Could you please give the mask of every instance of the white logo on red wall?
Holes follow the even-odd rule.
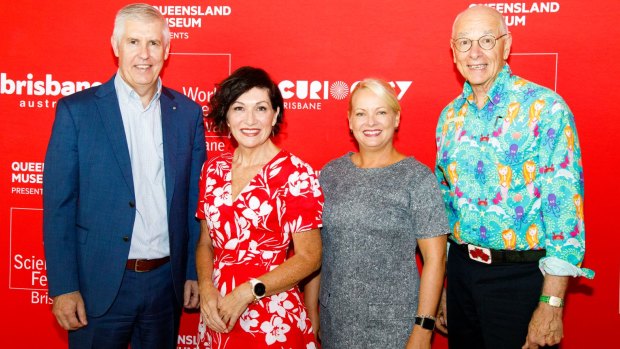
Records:
[[[15,290],[30,291],[30,300],[32,304],[51,304],[52,300],[48,295],[47,287],[48,283],[46,272],[46,263],[44,258],[41,229],[43,220],[42,209],[30,208],[18,208],[12,207],[10,210],[10,234],[9,232],[10,251],[9,288]],[[40,243],[32,243],[38,241]]]
[[[166,75],[164,84],[169,87],[173,88],[182,93],[200,105],[202,109],[203,117],[209,113],[209,102],[216,90],[214,82],[222,79],[226,77],[230,74],[231,60],[231,54],[227,53],[174,53],[173,57],[175,69]],[[205,122],[205,143],[210,158],[230,149],[230,143],[228,138],[211,122]],[[205,67],[201,74],[196,74],[196,67]]]
[[[480,5],[484,5],[495,9],[499,12],[502,13],[507,26],[525,26],[527,21],[527,14],[556,13],[560,10],[560,2],[537,2],[539,1],[527,2],[519,1],[517,2],[504,2],[476,3],[472,3],[469,7]]]
[[[199,344],[198,339],[196,335],[185,335],[179,334],[177,341],[177,349],[194,349]]]
[[[24,76],[11,76],[7,73],[0,73],[0,95],[11,96],[18,96],[18,106],[21,108],[54,108],[58,99],[93,86],[101,85],[101,82],[78,81],[64,80],[56,78],[53,74],[49,73],[42,75],[36,75],[29,73]]]
[[[360,81],[357,81],[350,84],[340,80],[332,82],[328,81],[288,80],[282,80],[278,85],[283,96],[285,109],[322,110],[322,102],[332,99],[337,100],[342,100],[349,96],[351,92]],[[390,81],[389,83],[395,90],[398,99],[401,100],[411,86],[412,81],[402,80]]]
[[[155,8],[160,11],[165,18],[170,30],[170,39],[190,39],[191,29],[204,27],[208,17],[230,16],[232,12],[231,6],[221,5],[216,5],[212,6],[208,5],[154,5]]]
[[[42,185],[43,181],[44,162],[14,161],[11,164],[11,194],[20,195],[34,195],[38,196],[42,195],[43,191]]]
[[[345,82],[341,81],[338,81],[333,83],[330,87],[330,95],[334,98],[338,100],[342,100],[342,99],[346,98],[349,92],[348,90],[348,86]]]

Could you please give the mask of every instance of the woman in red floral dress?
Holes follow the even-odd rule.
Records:
[[[196,253],[196,260],[200,290],[201,316],[199,327],[199,348],[294,348],[311,349],[317,347],[311,322],[297,286],[298,282],[320,268],[321,244],[319,229],[322,221],[323,195],[316,176],[311,167],[289,152],[279,149],[269,137],[278,133],[283,113],[283,99],[277,86],[262,69],[242,67],[221,83],[211,100],[212,109],[208,117],[221,129],[230,131],[238,145],[233,154],[227,153],[207,161],[203,167],[200,184],[201,188],[197,216],[201,221],[202,230]],[[289,258],[287,253],[292,242],[295,254]]]

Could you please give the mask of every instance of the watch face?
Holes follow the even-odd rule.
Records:
[[[560,307],[562,306],[562,302],[561,298],[555,297],[550,297],[549,301],[549,305],[556,307]]]
[[[258,297],[262,297],[265,295],[266,291],[265,285],[261,282],[259,282],[254,285],[254,294]]]

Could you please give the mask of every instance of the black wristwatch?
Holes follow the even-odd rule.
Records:
[[[434,317],[430,316],[416,316],[415,319],[415,325],[418,325],[425,329],[430,330],[434,330],[435,326],[436,319]]]
[[[266,295],[266,288],[264,284],[260,280],[256,279],[250,279],[249,282],[251,286],[252,293],[254,297],[254,301],[257,302]]]

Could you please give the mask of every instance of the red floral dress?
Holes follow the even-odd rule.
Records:
[[[196,216],[200,219],[206,219],[209,228],[214,250],[213,282],[224,296],[237,286],[272,270],[286,260],[292,234],[318,228],[322,225],[323,195],[316,175],[311,167],[287,151],[281,150],[248,184],[233,201],[231,190],[231,174],[232,154],[226,153],[207,162],[203,167],[200,183],[200,199]],[[261,299],[257,304],[251,303],[241,316],[230,333],[218,333],[208,328],[201,319],[199,325],[199,348],[291,348],[312,349],[317,348],[310,321],[296,285],[290,290]]]

